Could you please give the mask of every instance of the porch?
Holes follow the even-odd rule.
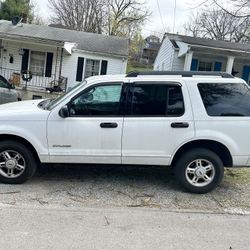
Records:
[[[26,88],[39,90],[54,89],[58,91],[66,91],[67,88],[68,78],[62,75],[62,68],[64,56],[64,44],[55,43],[54,41],[30,41],[18,39],[6,38],[2,37],[0,40],[0,74],[18,88]]]
[[[221,71],[229,73],[235,76],[243,79],[250,84],[250,64],[249,53],[245,52],[231,52],[214,49],[207,49],[191,48],[193,49],[186,53],[184,61],[184,70],[201,71]]]

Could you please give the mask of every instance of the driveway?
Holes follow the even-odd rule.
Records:
[[[211,193],[200,195],[187,193],[182,190],[175,181],[170,169],[163,167],[125,167],[117,166],[111,167],[89,166],[62,166],[56,165],[41,167],[35,177],[22,185],[6,185],[0,184],[0,204],[16,206],[21,205],[28,205],[46,207],[91,207],[110,208],[143,207],[161,209],[180,209],[204,211],[210,211],[241,214],[245,214],[250,212],[250,168],[226,169],[224,180],[218,188]]]

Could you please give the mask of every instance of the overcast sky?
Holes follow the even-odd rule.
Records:
[[[175,26],[174,30],[174,12],[175,0],[158,0],[159,8],[158,7],[157,0],[146,0],[148,7],[152,14],[149,20],[144,27],[143,32],[144,35],[149,35],[153,33],[157,34],[157,31],[159,36],[165,32],[165,31],[170,32],[175,32],[183,33],[184,31],[183,26],[185,22],[189,19],[192,14],[192,12],[196,11],[195,7],[196,7],[205,0],[176,0],[176,11]],[[47,22],[50,14],[51,16],[51,12],[48,6],[48,0],[32,0],[37,5],[37,9],[39,13],[43,16]]]

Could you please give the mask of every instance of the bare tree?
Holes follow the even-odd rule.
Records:
[[[103,0],[59,0],[61,1],[54,0],[49,0],[49,3],[53,10],[54,15],[51,19],[52,23],[60,24],[70,29],[81,31],[93,32],[98,33],[102,33],[103,15]]]
[[[227,13],[234,17],[239,18],[250,17],[250,0],[233,0],[227,1],[227,5],[230,4],[232,5],[234,10],[233,11],[226,7],[220,2],[222,1],[216,0],[212,0],[212,3],[216,4],[218,7]]]
[[[108,0],[108,10],[109,8],[107,27],[107,33],[110,35],[116,35],[132,37],[138,30],[138,29],[146,20],[150,15],[149,11],[145,8],[145,3],[137,0]]]
[[[147,10],[144,3],[140,2],[140,0],[49,0],[50,5],[54,13],[54,17],[51,18],[52,23],[60,24],[68,28],[83,31],[102,33],[105,33],[109,35],[114,35],[132,37],[145,21],[150,14]]]
[[[212,39],[219,40],[239,42],[244,42],[248,41],[247,33],[249,32],[250,18],[248,17],[238,18],[233,16],[226,12],[221,9],[215,9],[211,10],[204,10],[192,18],[192,20],[188,23],[185,26],[186,31],[196,37],[204,37]]]

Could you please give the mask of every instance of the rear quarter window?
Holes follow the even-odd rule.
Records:
[[[198,86],[199,91],[204,105],[207,113],[210,116],[250,116],[250,92],[249,87],[242,83],[199,83]]]

